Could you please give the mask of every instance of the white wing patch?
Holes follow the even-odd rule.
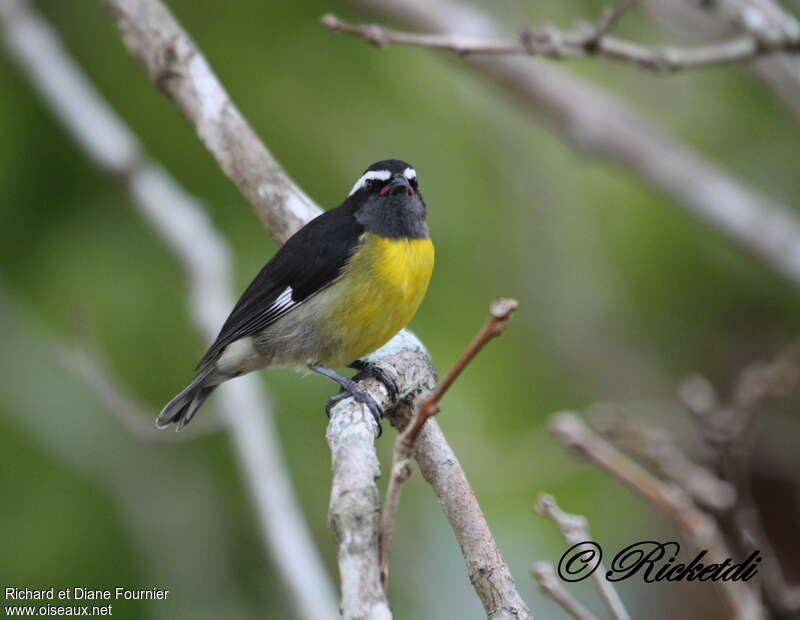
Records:
[[[292,298],[293,289],[289,286],[280,294],[266,312],[266,314],[279,316],[285,313],[289,309],[298,303],[293,301]]]
[[[366,185],[367,181],[375,179],[376,180],[386,181],[392,176],[389,170],[381,170],[377,171],[368,171],[358,179],[348,195],[349,197]]]
[[[411,180],[416,179],[416,170],[410,167],[407,167],[404,171],[403,173],[404,177],[410,181]]]
[[[293,289],[289,286],[284,289],[271,305],[262,312],[254,314],[254,316],[240,327],[238,331],[245,332],[257,324],[267,327],[284,315],[301,302],[295,301],[292,298]]]

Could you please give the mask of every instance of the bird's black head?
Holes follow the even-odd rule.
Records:
[[[428,238],[428,230],[425,221],[426,207],[419,190],[416,172],[412,166],[402,160],[388,159],[373,163],[355,183],[347,199],[354,210],[355,217],[368,231],[390,238]]]

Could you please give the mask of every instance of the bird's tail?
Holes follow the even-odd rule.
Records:
[[[160,413],[156,420],[156,425],[160,428],[165,428],[173,423],[177,425],[176,431],[180,431],[191,421],[197,410],[211,393],[216,389],[217,385],[205,385],[205,381],[214,369],[213,363],[200,371],[189,384],[166,405]]]

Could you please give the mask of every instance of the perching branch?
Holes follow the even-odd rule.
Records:
[[[611,9],[598,25],[571,31],[565,31],[550,27],[525,29],[519,41],[484,39],[453,34],[421,34],[395,30],[376,24],[349,24],[328,13],[322,19],[322,24],[331,31],[358,36],[379,47],[391,45],[407,45],[452,51],[461,55],[518,55],[541,56],[552,59],[594,56],[635,64],[642,68],[658,72],[674,71],[747,61],[779,52],[800,53],[800,36],[768,41],[761,41],[751,36],[742,36],[726,41],[693,48],[661,47],[648,47],[635,42],[612,37],[607,34],[622,14],[622,9]],[[630,2],[620,6],[629,6]]]
[[[789,280],[800,286],[800,223],[791,210],[737,180],[693,149],[667,135],[624,102],[595,84],[569,74],[550,64],[521,61],[515,57],[492,55],[473,55],[464,58],[468,66],[495,84],[532,113],[537,121],[548,123],[563,139],[582,152],[612,161],[651,184],[714,229],[730,238]],[[483,40],[497,38],[500,28],[490,16],[473,6],[448,0],[349,0],[356,6],[410,27],[439,36],[459,29],[461,35]]]
[[[561,606],[570,616],[576,620],[597,620],[597,617],[588,610],[563,587],[559,579],[556,577],[553,566],[550,562],[544,561],[538,561],[533,566],[531,570],[533,578],[538,584],[541,592]]]
[[[200,205],[170,178],[166,171],[144,156],[136,138],[110,108],[62,47],[56,35],[45,21],[33,12],[24,0],[4,0],[0,5],[0,20],[9,51],[47,104],[98,167],[123,180],[134,204],[145,219],[164,240],[185,268],[190,288],[190,309],[195,322],[206,338],[213,339],[234,301],[231,291],[230,252],[224,241],[212,227]],[[271,412],[260,384],[254,377],[242,379],[220,391],[219,403],[241,467],[257,510],[262,534],[268,553],[279,570],[298,616],[305,618],[333,618],[338,616],[330,582],[293,493],[272,423]]]
[[[695,548],[707,551],[711,562],[721,562],[733,556],[714,519],[697,507],[686,492],[675,484],[667,484],[656,477],[589,428],[577,414],[569,412],[555,414],[551,423],[551,431],[564,444],[617,478],[649,501],[673,520],[686,535]],[[716,581],[717,585],[729,606],[731,617],[741,620],[758,620],[764,618],[764,610],[758,597],[746,582]]]
[[[560,509],[552,495],[541,494],[537,500],[536,509],[538,513],[551,519],[557,526],[568,544],[573,545],[589,542],[593,542],[589,532],[587,519],[583,516],[567,513]],[[592,574],[592,578],[605,604],[614,620],[630,620],[630,617],[622,601],[613,585],[606,578],[606,570],[600,561]],[[593,548],[588,550],[593,553]]]
[[[444,395],[466,367],[490,340],[500,335],[505,329],[518,305],[517,300],[500,298],[494,301],[489,308],[490,316],[468,347],[451,368],[436,388],[422,397],[410,422],[398,435],[394,446],[391,471],[384,508],[381,519],[380,538],[380,574],[382,587],[386,589],[388,574],[388,564],[401,487],[411,475],[409,460],[415,448],[419,434],[426,422],[438,412],[439,404]]]

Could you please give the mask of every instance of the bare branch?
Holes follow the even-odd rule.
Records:
[[[511,56],[466,56],[467,65],[489,79],[530,111],[538,122],[545,121],[561,136],[579,150],[615,162],[652,184],[707,224],[730,238],[795,284],[800,284],[800,224],[791,210],[743,184],[692,149],[666,135],[622,101],[596,85],[564,72],[551,64],[520,62]],[[499,28],[488,15],[470,5],[443,0],[350,0],[355,5],[408,26],[439,35],[461,29],[463,35],[482,40],[496,39]]]
[[[329,14],[322,17],[322,24],[331,31],[358,36],[377,46],[406,45],[453,51],[461,55],[528,55],[559,59],[597,55],[611,59],[635,64],[643,68],[659,72],[683,70],[745,61],[777,52],[800,52],[800,36],[765,43],[747,35],[723,42],[692,48],[661,47],[653,48],[630,41],[611,37],[606,34],[623,12],[613,11],[598,26],[576,31],[564,31],[550,27],[525,29],[520,42],[473,38],[451,34],[418,34],[394,30],[375,24],[348,24]]]
[[[552,520],[558,527],[568,544],[575,545],[582,543],[593,543],[588,527],[588,521],[585,517],[564,512],[558,506],[553,496],[542,493],[537,500],[536,511]],[[600,561],[592,574],[592,578],[602,598],[612,617],[616,620],[630,620],[630,617],[621,599],[613,586],[606,578],[606,570]],[[588,552],[595,552],[590,546]]]
[[[489,308],[490,316],[473,340],[434,390],[424,396],[417,405],[415,413],[410,423],[399,433],[394,446],[391,470],[381,522],[380,537],[380,573],[382,586],[386,590],[388,575],[388,563],[401,486],[407,481],[411,474],[409,460],[414,450],[419,434],[426,421],[438,412],[439,404],[444,395],[466,367],[490,340],[500,335],[505,329],[518,305],[517,300],[500,298],[494,301]]]
[[[688,492],[697,503],[705,506],[716,512],[721,512],[730,508],[736,500],[736,490],[729,482],[722,480],[707,468],[697,464],[687,457],[676,444],[669,432],[664,429],[647,427],[605,410],[598,412],[598,407],[592,407],[587,413],[590,417],[593,427],[605,436],[627,451],[648,459],[668,478]]]
[[[560,605],[570,616],[576,620],[596,620],[598,619],[565,589],[555,575],[553,566],[550,562],[544,561],[539,561],[534,564],[532,568],[532,573],[533,577],[538,584],[542,593]]]
[[[732,555],[714,519],[696,507],[689,496],[677,485],[664,483],[591,430],[576,413],[562,412],[552,417],[551,430],[564,445],[571,448],[623,482],[673,519],[697,549],[706,550],[713,562],[721,562]],[[716,583],[728,604],[734,617],[740,620],[756,620],[764,617],[764,609],[754,591],[744,582],[721,581]]]
[[[137,139],[109,107],[65,51],[47,23],[33,12],[24,0],[0,1],[0,16],[8,49],[48,105],[99,167],[123,179],[136,207],[152,227],[166,242],[186,269],[191,291],[190,306],[196,325],[212,340],[234,301],[231,293],[230,250],[211,225],[199,204],[172,180],[164,170],[143,156]],[[254,501],[267,551],[277,566],[299,617],[314,618],[338,618],[330,583],[291,488],[263,389],[255,377],[247,377],[220,390],[220,403],[239,463]]]
[[[800,385],[800,346],[794,345],[785,348],[772,362],[751,364],[739,374],[728,403],[724,405],[719,402],[713,387],[705,378],[697,376],[689,379],[679,388],[679,397],[698,422],[702,437],[715,454],[721,475],[736,489],[737,499],[731,510],[721,516],[721,525],[735,545],[745,554],[757,549],[763,553],[761,585],[764,591],[766,604],[778,614],[795,616],[800,610],[800,586],[789,584],[774,548],[764,529],[752,490],[750,466],[752,449],[750,428],[755,417],[770,399],[788,395]]]

